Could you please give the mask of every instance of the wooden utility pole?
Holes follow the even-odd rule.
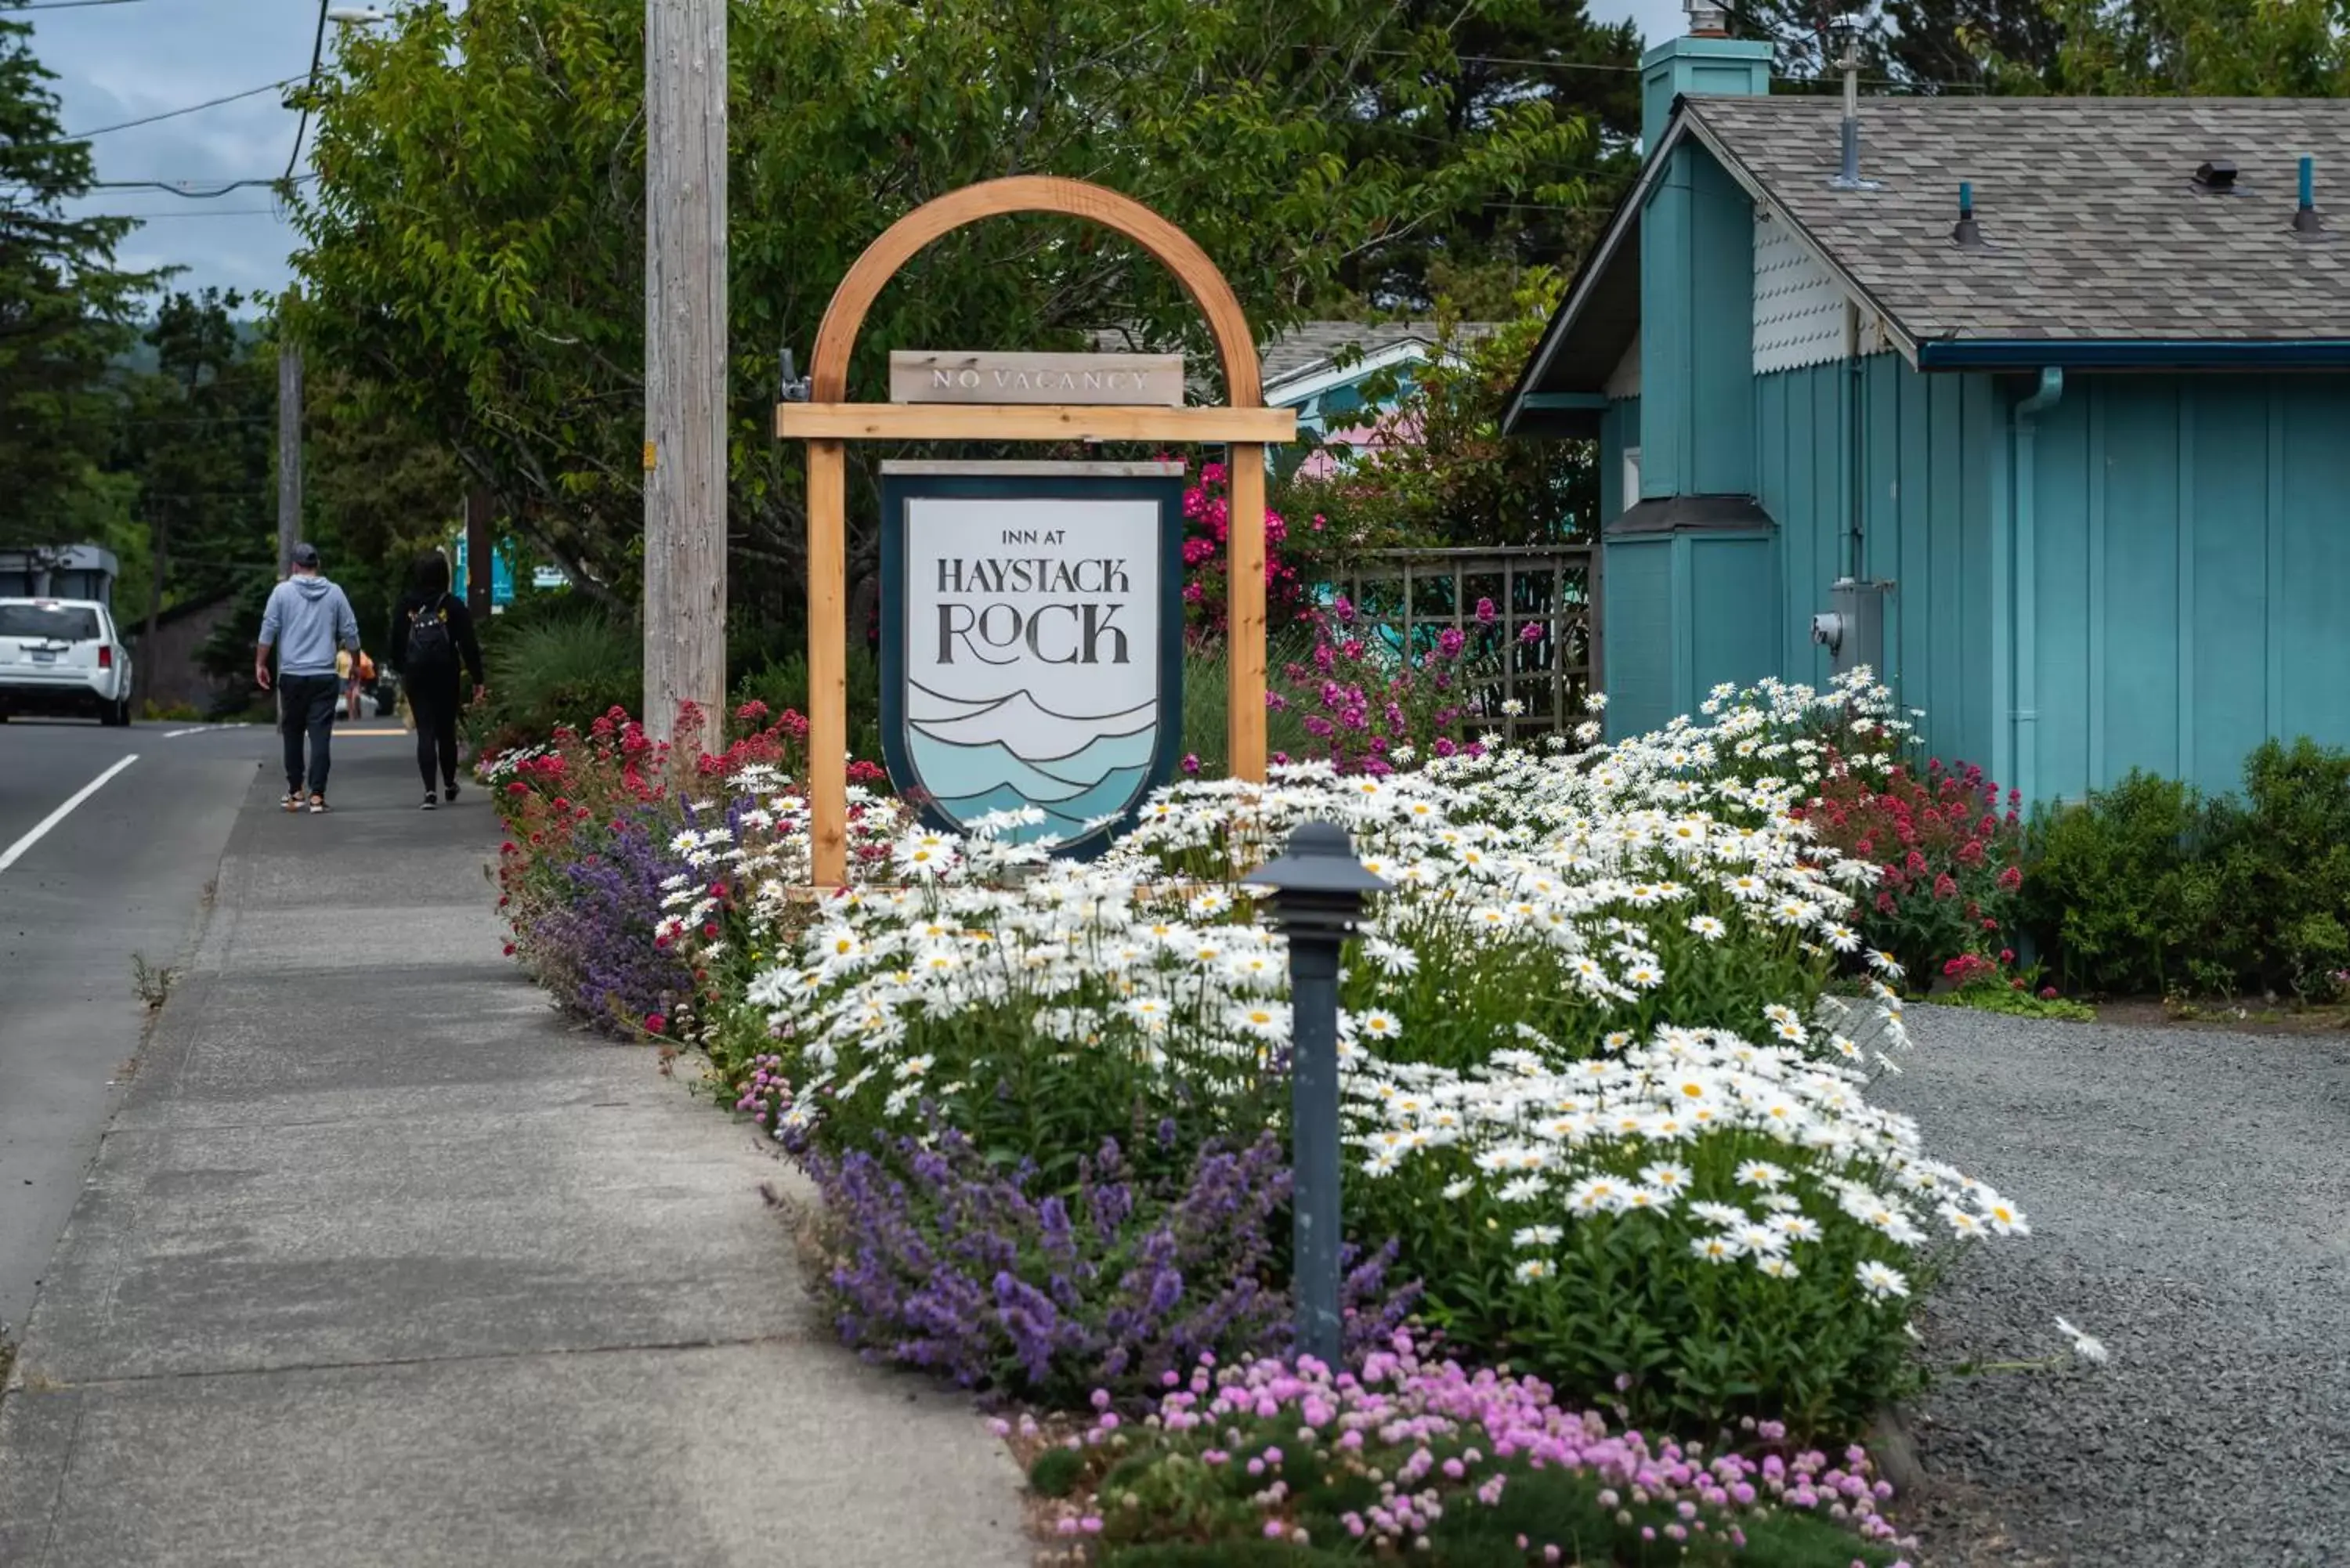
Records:
[[[683,702],[718,714],[724,693],[727,489],[727,69],[725,0],[647,0],[646,96],[648,126],[644,606],[644,722],[651,734],[671,735]]]
[[[286,306],[298,302],[298,291],[289,289],[278,320],[278,535],[277,568],[281,580],[290,575],[292,553],[299,535],[303,491],[302,446],[303,364],[300,351],[291,331]]]

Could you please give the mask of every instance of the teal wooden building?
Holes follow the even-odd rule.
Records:
[[[1512,395],[1512,432],[1596,436],[1602,447],[1605,672],[1612,729],[1629,733],[1692,710],[1712,684],[1770,676],[1822,683],[1840,662],[1869,661],[1925,719],[1927,743],[2042,800],[2073,797],[2141,766],[2220,789],[2235,784],[2244,754],[2271,734],[2350,745],[2350,200],[2327,213],[2327,180],[2350,181],[2350,101],[1863,99],[1858,187],[1839,182],[1842,105],[1832,98],[1771,96],[1767,45],[1699,36],[1661,46],[1644,57],[1646,161]]]

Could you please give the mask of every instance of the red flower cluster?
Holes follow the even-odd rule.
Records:
[[[1895,954],[1914,976],[1938,970],[1960,984],[1974,978],[1977,964],[1996,970],[2014,958],[1999,939],[2013,919],[2017,893],[2022,886],[2020,793],[2002,790],[1971,763],[1952,772],[1934,759],[1922,778],[1896,764],[1879,785],[1856,774],[1846,759],[1835,757],[1820,792],[1798,815],[1813,824],[1818,842],[1845,855],[1875,862],[1881,871],[1877,891],[1862,919],[1871,944]]]

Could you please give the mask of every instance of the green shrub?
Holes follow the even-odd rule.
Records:
[[[2338,987],[2334,978],[2350,961],[2350,753],[2305,740],[2265,742],[2244,763],[2244,793],[2206,800],[2191,785],[2138,772],[2081,804],[2042,812],[2033,824],[2025,891],[2027,924],[2054,960],[2067,989],[2103,992],[2268,992],[2324,998]]]
[[[497,625],[486,630],[484,653],[491,691],[486,711],[481,714],[483,739],[493,747],[541,742],[558,723],[582,727],[616,705],[637,712],[642,695],[641,639],[635,626],[588,604],[543,613],[512,626]]]
[[[2219,872],[2230,928],[2240,938],[2230,950],[2241,988],[2306,997],[2331,993],[2330,975],[2350,963],[2350,752],[2321,747],[2304,737],[2289,746],[2270,740],[2246,759],[2243,804],[2220,849]]]
[[[2094,793],[2081,803],[2042,809],[2033,822],[2024,890],[2027,925],[2055,964],[2065,990],[2101,992],[2160,992],[2190,980],[2185,967],[2221,911],[2219,879],[2204,857],[2214,826],[2215,809],[2190,785],[2135,770],[2112,790]]]
[[[2094,1007],[2057,996],[2043,996],[2002,983],[1961,987],[1944,998],[1951,1005],[2009,1015],[2072,1022],[2093,1022],[2096,1017]]]

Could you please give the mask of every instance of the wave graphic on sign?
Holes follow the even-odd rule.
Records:
[[[1024,691],[984,703],[950,698],[910,682],[905,733],[908,753],[921,784],[943,814],[964,824],[989,813],[1034,805],[1045,814],[1045,820],[1005,835],[1014,843],[1049,835],[1074,839],[1093,821],[1124,812],[1142,792],[1151,770],[1158,737],[1156,701],[1117,713],[1089,716],[1059,714],[1035,702]]]

